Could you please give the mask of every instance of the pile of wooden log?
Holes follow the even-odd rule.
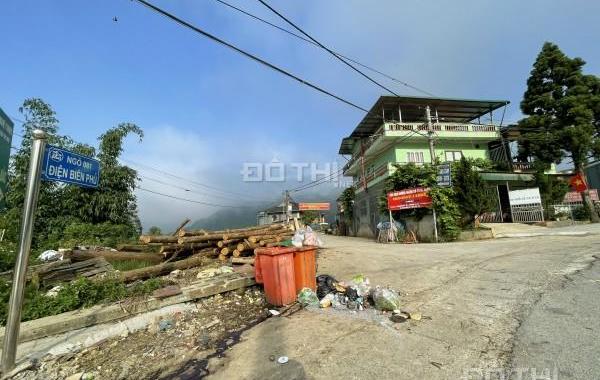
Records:
[[[163,255],[165,260],[181,259],[191,255],[201,254],[207,256],[217,257],[224,262],[231,257],[253,256],[255,247],[272,247],[291,237],[294,233],[291,226],[283,224],[273,224],[266,226],[255,226],[251,227],[218,231],[190,230],[180,229],[176,235],[140,235],[140,242],[147,245],[160,245],[159,253]]]

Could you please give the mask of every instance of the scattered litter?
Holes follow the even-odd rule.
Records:
[[[299,293],[297,298],[299,303],[306,307],[309,306],[320,307],[319,300],[316,294],[312,289],[308,288],[303,288]]]
[[[326,308],[332,306],[333,300],[335,299],[335,295],[332,293],[330,293],[324,296],[320,301],[320,307],[322,308]]]
[[[436,368],[441,369],[442,365],[443,367],[442,363],[438,363],[438,362],[431,361],[430,364],[431,364],[436,367]]]
[[[63,253],[55,250],[47,250],[45,251],[38,256],[39,260],[46,262],[61,260],[63,260]]]
[[[178,278],[182,276],[183,275],[183,271],[179,269],[177,269],[169,273],[169,277],[174,278]]]
[[[392,311],[400,308],[400,298],[398,294],[394,291],[390,289],[385,289],[377,287],[377,288],[373,290],[372,295],[371,295],[376,309],[384,311]]]
[[[274,355],[270,355],[269,358],[270,361],[275,361],[275,356]]]
[[[268,311],[270,312],[269,313],[273,316],[277,316],[281,314],[279,311],[272,309]]]
[[[60,285],[57,285],[50,289],[45,295],[49,297],[56,297],[61,289],[64,287]]]
[[[175,323],[171,320],[167,319],[165,320],[161,320],[159,323],[158,328],[159,326],[159,331],[165,331],[169,329],[173,328],[174,324]]]
[[[209,278],[222,274],[227,273],[231,273],[233,272],[233,268],[228,266],[222,266],[218,268],[211,268],[205,269],[197,273],[197,279],[202,279]]]
[[[286,356],[282,356],[280,357],[279,357],[277,361],[278,361],[279,364],[284,364],[288,362],[289,358]]]
[[[390,317],[390,320],[395,323],[401,323],[405,322],[409,319],[409,315],[406,313],[400,312],[397,310],[395,310]]]
[[[333,293],[337,291],[344,291],[345,289],[339,285],[336,279],[329,275],[320,275],[316,277],[317,287],[317,296],[321,299],[328,294]],[[341,288],[343,290],[338,290]]]

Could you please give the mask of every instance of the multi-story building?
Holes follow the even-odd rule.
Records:
[[[419,164],[432,162],[429,139],[433,139],[433,150],[436,158],[441,162],[457,161],[462,157],[487,159],[505,163],[506,170],[481,173],[498,200],[498,211],[492,216],[500,221],[509,217],[508,193],[509,189],[529,187],[533,178],[530,163],[516,163],[512,161],[507,134],[500,131],[504,110],[498,111],[510,103],[505,100],[479,100],[381,96],[350,135],[342,140],[338,154],[351,156],[344,168],[344,176],[352,176],[356,194],[352,224],[353,234],[361,236],[374,236],[379,219],[387,216],[380,215],[378,202],[383,193],[384,181],[395,169],[394,164],[414,163]]]

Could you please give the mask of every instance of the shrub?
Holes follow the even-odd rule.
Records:
[[[589,210],[588,208],[583,206],[575,207],[572,211],[573,219],[579,221],[591,220],[591,215]]]

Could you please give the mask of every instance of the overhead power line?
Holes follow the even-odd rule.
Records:
[[[337,59],[365,78],[379,87],[383,89],[396,96],[400,96],[395,92],[387,87],[378,82],[357,68],[340,56],[335,52],[325,46],[279,12],[276,10],[263,0],[257,0],[262,4],[294,28],[312,41],[320,47],[328,52],[332,55]]]
[[[150,193],[182,201],[215,207],[230,208],[248,208],[251,206],[235,205],[225,205],[212,203],[184,198],[171,195],[144,188],[139,186],[135,188],[149,193]]]
[[[281,31],[289,35],[319,48],[319,45],[311,40],[273,23],[227,2],[223,0],[214,0],[217,2],[249,17]],[[436,96],[431,93],[385,73],[382,71],[362,63],[355,59],[349,57],[334,50],[335,54],[366,69],[413,90],[417,91],[429,96]]]
[[[358,105],[318,86],[299,77],[283,69],[260,58],[228,42],[213,35],[154,5],[144,0],[134,0],[139,3],[158,13],[182,26],[192,30],[201,35],[210,39],[235,51],[250,59],[255,61],[277,72],[295,80],[319,92],[355,108],[368,113],[368,110]]]

